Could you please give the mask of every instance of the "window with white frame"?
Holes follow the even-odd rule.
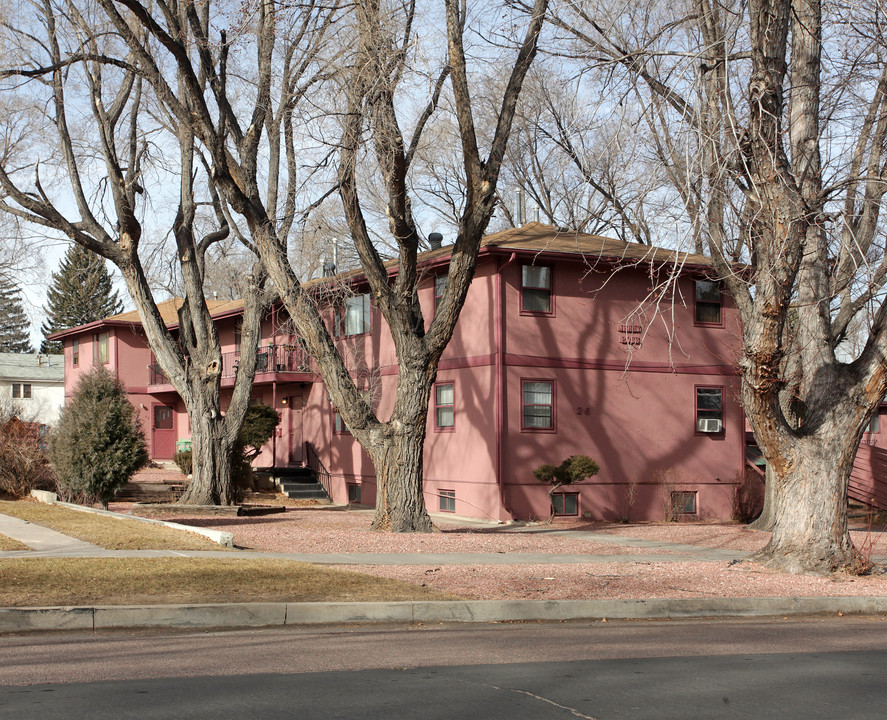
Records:
[[[28,399],[32,398],[32,385],[29,383],[12,383],[12,397],[15,399]]]

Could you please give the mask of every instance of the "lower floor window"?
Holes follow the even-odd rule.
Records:
[[[574,516],[578,515],[578,493],[557,493],[552,496],[552,504],[554,508],[554,512],[555,516]]]
[[[439,494],[440,496],[440,512],[455,512],[455,490],[441,490]]]
[[[347,483],[348,498],[348,502],[352,503],[361,504],[361,485],[354,483]]]
[[[697,493],[694,491],[676,491],[671,493],[671,497],[672,507],[677,514],[696,514],[697,510]]]

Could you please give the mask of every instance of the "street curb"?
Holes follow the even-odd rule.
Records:
[[[162,627],[197,628],[253,627],[395,622],[400,623],[439,622],[480,623],[499,622],[628,619],[644,620],[663,619],[754,617],[829,614],[887,614],[887,597],[676,598],[623,600],[432,601],[376,602],[198,604],[131,606],[0,608],[0,634],[47,630],[85,630]]]
[[[77,511],[108,516],[119,519],[132,520],[163,526],[173,529],[197,534],[206,537],[217,544],[233,549],[233,533],[187,525],[166,521],[115,512],[59,501],[55,492],[32,490],[30,495],[42,503],[57,505]]]

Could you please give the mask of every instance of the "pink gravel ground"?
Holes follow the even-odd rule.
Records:
[[[607,555],[673,554],[678,551],[655,547],[637,548],[556,534],[558,530],[579,530],[658,542],[747,551],[758,550],[768,542],[770,534],[752,531],[736,524],[656,523],[637,525],[617,525],[568,520],[530,526],[539,532],[516,532],[514,526],[483,527],[436,519],[440,532],[429,534],[395,534],[370,531],[371,511],[337,511],[288,508],[287,513],[253,517],[168,517],[177,522],[232,532],[238,547],[273,552],[330,553],[537,553]],[[681,597],[745,597],[887,595],[887,575],[818,577],[775,573],[749,562],[731,565],[727,562],[641,562],[623,558],[617,561],[572,564],[453,565],[387,566],[352,565],[339,567],[428,586],[470,599],[621,599]],[[875,556],[887,556],[887,531],[862,529],[852,533],[856,546]]]

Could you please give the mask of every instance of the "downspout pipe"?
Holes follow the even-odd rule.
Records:
[[[513,519],[513,514],[506,504],[504,489],[504,440],[503,435],[505,424],[505,312],[504,284],[502,280],[502,271],[516,259],[517,253],[513,252],[507,261],[498,265],[495,278],[495,291],[496,295],[495,310],[495,340],[496,344],[495,363],[495,417],[496,451],[496,481],[499,491],[501,510],[509,517],[500,519]]]

